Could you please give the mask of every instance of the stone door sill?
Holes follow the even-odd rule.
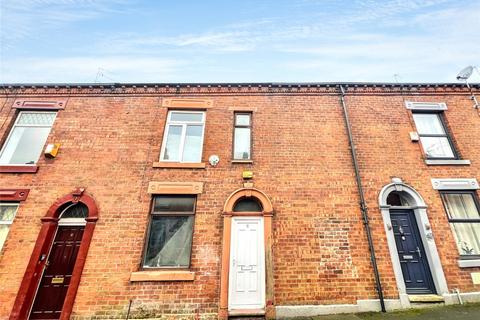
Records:
[[[228,313],[229,316],[261,316],[265,315],[265,309],[232,309],[234,310],[229,310]]]

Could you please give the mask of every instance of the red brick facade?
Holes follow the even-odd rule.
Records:
[[[130,317],[215,318],[221,315],[222,246],[224,239],[224,206],[231,193],[243,187],[242,170],[253,170],[253,187],[268,196],[273,208],[271,246],[271,270],[266,272],[272,287],[267,287],[267,307],[273,317],[276,307],[344,304],[357,305],[358,300],[378,299],[359,203],[359,198],[338,87],[334,85],[264,85],[99,86],[3,87],[0,91],[0,137],[3,144],[16,118],[15,101],[67,101],[59,111],[46,143],[60,143],[60,151],[56,158],[39,157],[37,173],[0,173],[0,189],[29,189],[28,196],[21,201],[0,256],[0,320],[10,317],[42,227],[42,220],[56,200],[70,194],[77,188],[84,188],[98,206],[98,217],[71,312],[71,319],[100,319],[125,318],[130,305]],[[480,113],[472,107],[468,91],[460,85],[425,85],[399,86],[349,85],[346,89],[346,100],[368,209],[381,280],[385,297],[388,301],[398,301],[399,293],[378,199],[381,189],[396,177],[419,193],[427,205],[427,214],[449,291],[472,292],[480,299],[480,285],[474,285],[471,274],[480,272],[480,267],[459,268],[459,256],[439,192],[432,187],[431,178],[480,178]],[[132,273],[140,271],[152,198],[148,191],[149,182],[202,182],[203,190],[197,197],[190,272],[194,272],[194,281],[130,281]],[[154,168],[159,159],[168,108],[162,104],[162,99],[180,98],[212,101],[200,107],[207,110],[202,157],[205,168]],[[416,131],[411,112],[405,106],[405,101],[446,103],[445,119],[461,159],[471,160],[469,165],[427,165],[421,145],[410,140],[409,132]],[[232,134],[235,109],[252,111],[253,131],[253,163],[232,163]],[[214,167],[208,163],[209,155],[218,155],[221,161]],[[455,300],[445,294],[446,302]]]

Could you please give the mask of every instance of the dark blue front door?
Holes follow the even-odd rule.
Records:
[[[419,232],[413,210],[391,210],[390,213],[395,240],[406,288],[407,294],[434,294],[436,293],[424,248]]]

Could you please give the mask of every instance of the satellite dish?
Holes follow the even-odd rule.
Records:
[[[461,70],[458,74],[456,78],[458,80],[466,80],[472,75],[473,71],[473,66],[469,66]]]

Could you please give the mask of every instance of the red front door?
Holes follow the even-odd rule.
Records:
[[[30,315],[30,319],[59,319],[71,278],[84,230],[84,226],[59,226],[47,262],[35,299]]]

